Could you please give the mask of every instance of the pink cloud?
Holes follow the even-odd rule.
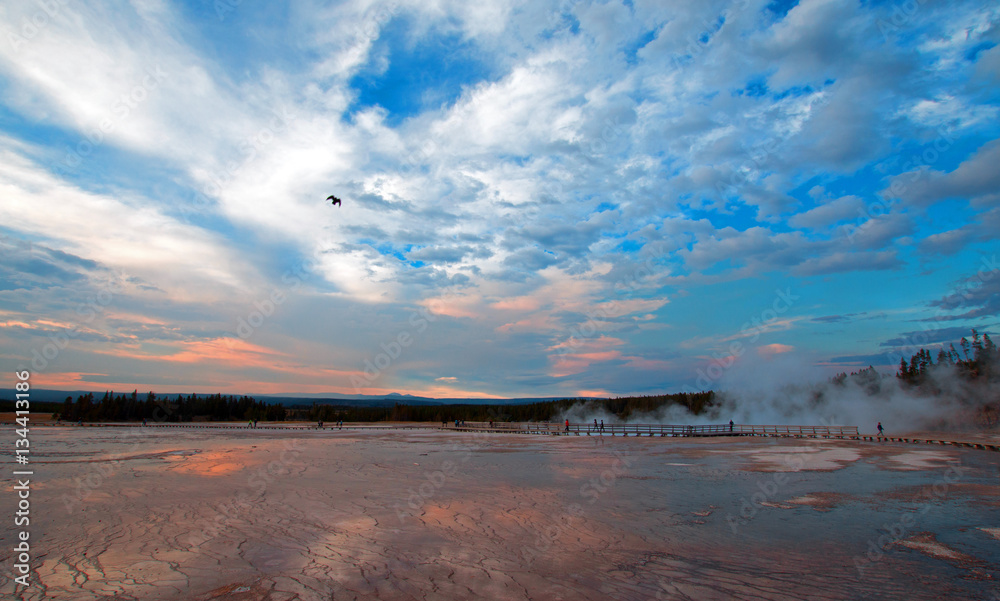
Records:
[[[584,371],[593,364],[604,362],[621,358],[621,351],[613,350],[615,351],[608,351],[587,353],[569,354],[557,357],[550,371],[550,375],[554,377],[560,377],[580,373]]]
[[[528,311],[536,311],[540,306],[540,302],[535,298],[527,296],[518,297],[505,299],[492,303],[490,307],[497,310]]]
[[[438,315],[443,315],[451,317],[458,317],[475,318],[481,315],[481,309],[482,299],[478,296],[459,296],[451,295],[427,299],[420,304],[432,313]]]
[[[793,351],[795,347],[777,343],[776,343],[758,347],[756,350],[759,355],[764,356],[773,356],[773,355],[785,353]]]

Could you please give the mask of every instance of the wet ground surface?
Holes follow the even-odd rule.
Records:
[[[0,524],[0,594],[20,599],[540,599],[1000,599],[1000,453],[960,448],[795,439],[688,439],[479,435],[427,430],[373,431],[164,430],[132,428],[39,428],[32,431],[31,527],[33,586],[25,590],[10,579],[17,528],[7,517]],[[14,516],[14,482],[8,475],[2,482],[4,511]]]

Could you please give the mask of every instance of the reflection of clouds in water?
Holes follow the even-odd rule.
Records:
[[[787,471],[796,472],[802,470],[836,470],[856,461],[862,456],[858,449],[845,447],[825,447],[816,444],[815,446],[768,446],[767,450],[745,449],[710,449],[708,453],[719,454],[731,454],[749,457],[756,464],[752,469],[756,471]]]
[[[891,464],[886,466],[887,468],[901,470],[923,470],[944,468],[956,462],[955,457],[950,453],[943,451],[908,451],[908,452],[896,455],[892,455],[888,457]]]
[[[783,449],[779,452],[754,453],[750,455],[755,461],[766,465],[769,471],[831,470],[840,469],[859,459],[861,455],[858,450],[848,448],[822,449],[798,447],[798,448]]]
[[[919,552],[925,555],[939,559],[968,564],[977,563],[975,558],[950,547],[938,541],[934,535],[930,533],[923,533],[912,537],[894,542],[893,545],[905,547]]]
[[[173,453],[165,458],[174,465],[171,469],[178,472],[206,476],[220,476],[234,473],[254,463],[244,454],[228,451],[213,451],[205,453],[189,454]]]
[[[241,484],[281,455],[287,437],[261,433],[217,431],[190,446],[140,443],[139,455],[197,447],[202,453],[135,463],[139,481],[126,472],[112,476],[83,513],[46,534],[47,555],[37,572],[53,598],[75,598],[84,592],[73,578],[57,578],[62,561],[88,576],[88,581],[139,598],[220,598],[242,586],[262,600],[269,591],[295,586],[301,598],[505,598],[607,599],[612,590],[618,599],[733,598],[752,590],[774,591],[773,599],[805,599],[821,589],[832,598],[857,598],[862,589],[885,599],[904,589],[911,601],[931,601],[941,586],[952,586],[953,568],[916,563],[917,552],[892,554],[894,573],[860,584],[842,576],[851,554],[863,549],[872,528],[898,517],[884,502],[862,493],[857,475],[871,466],[855,461],[836,473],[811,472],[804,476],[758,473],[758,465],[804,455],[831,461],[830,451],[855,449],[847,445],[798,441],[690,441],[496,435],[480,446],[449,431],[415,435],[385,431],[359,434],[343,445],[329,436],[296,433],[295,477],[269,479],[264,490]],[[725,520],[741,497],[771,486],[786,477],[781,493],[767,497],[792,509],[763,511],[734,536]],[[445,459],[461,464],[410,519],[397,520],[393,504],[420,487]],[[991,508],[972,504],[962,517],[943,512],[920,526],[946,536],[960,519],[988,525]],[[211,538],[199,546],[176,548],[193,528],[215,527],[218,515],[224,517]],[[72,442],[82,454],[110,443],[107,436],[75,432]],[[932,484],[939,473],[912,471],[885,474],[897,483]],[[968,598],[988,598],[988,583],[963,579],[959,592]],[[837,512],[823,513],[801,505],[837,492]],[[63,432],[41,430],[39,446],[60,451]],[[68,483],[80,464],[51,464],[52,477]],[[994,485],[993,464],[969,472]],[[219,478],[211,467],[238,463],[242,469]],[[897,500],[924,499],[916,489],[900,491]],[[883,457],[906,449],[867,445]],[[130,566],[144,563],[133,581],[122,581]],[[240,505],[239,491],[256,493],[247,505]],[[99,554],[101,568],[84,562]],[[204,567],[206,553],[214,559],[211,570]],[[166,582],[182,582],[166,595]],[[990,499],[994,489],[972,493]]]

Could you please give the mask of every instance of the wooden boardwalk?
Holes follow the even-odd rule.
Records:
[[[857,440],[882,443],[886,442],[918,444],[933,444],[955,446],[1000,452],[1000,444],[986,442],[966,441],[962,441],[950,439],[910,437],[892,437],[872,435],[864,435],[856,437]]]
[[[184,422],[180,423],[149,423],[145,426],[135,422],[71,424],[63,423],[32,424],[33,428],[44,427],[61,428],[96,427],[160,429],[209,430],[331,431],[408,430],[430,430],[472,433],[487,433],[568,436],[677,437],[754,437],[811,438],[850,440],[875,443],[933,444],[1000,452],[1000,442],[966,441],[939,437],[860,435],[856,426],[728,425],[606,424],[602,429],[591,423],[570,423],[568,431],[565,423],[547,422],[466,422],[456,426],[451,422],[446,424],[430,423],[346,423],[341,427],[326,422],[321,430],[316,423],[263,423],[252,429],[241,423]],[[15,426],[14,422],[3,422],[0,426]]]
[[[567,428],[566,423],[546,422],[468,422],[458,426],[449,425],[441,428],[447,430],[531,434],[568,435],[648,436],[671,437],[767,436],[826,438],[859,438],[857,426],[797,426],[775,425],[696,425],[628,424],[609,424],[602,426],[591,423],[570,423]]]
[[[578,436],[582,435],[685,437],[770,437],[793,438],[818,438],[852,440],[863,442],[925,444],[945,445],[1000,452],[1000,444],[937,438],[879,436],[859,434],[857,426],[801,426],[779,425],[703,425],[699,426],[642,424],[610,424],[595,428],[593,423],[570,423],[568,429],[564,423],[507,423],[471,422],[457,427],[448,426],[441,429],[471,432],[488,432],[503,433]]]

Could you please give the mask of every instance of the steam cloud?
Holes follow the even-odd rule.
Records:
[[[591,424],[595,418],[606,423],[645,423],[687,425],[722,424],[732,419],[737,424],[858,426],[861,433],[874,433],[880,421],[888,434],[940,429],[959,430],[974,427],[977,410],[986,404],[997,403],[1000,393],[986,381],[971,381],[959,375],[957,369],[950,365],[935,365],[925,386],[915,387],[903,383],[892,374],[883,373],[877,378],[868,380],[849,377],[841,384],[831,381],[827,372],[802,358],[789,355],[760,356],[750,353],[733,365],[719,381],[715,403],[699,415],[694,415],[681,405],[667,405],[654,412],[630,415],[627,420],[620,420],[596,401],[583,402],[571,407],[558,418]]]

